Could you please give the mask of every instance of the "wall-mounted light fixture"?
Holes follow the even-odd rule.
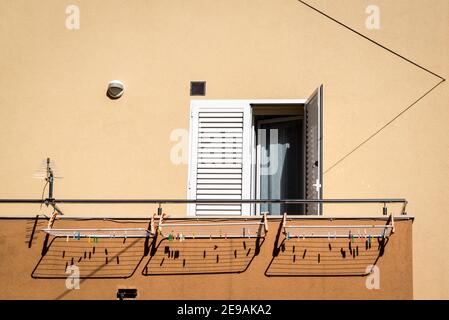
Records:
[[[111,80],[113,81],[109,82],[107,92],[107,96],[112,99],[116,99],[120,98],[123,94],[124,90],[124,83],[119,80]]]

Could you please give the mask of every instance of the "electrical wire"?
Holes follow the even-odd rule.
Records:
[[[40,209],[41,211],[42,207],[44,200],[44,196],[46,188],[49,182],[47,179],[46,182],[43,188],[41,199],[41,203],[39,211]]]

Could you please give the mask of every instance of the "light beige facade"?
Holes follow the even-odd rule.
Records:
[[[192,80],[207,80],[206,99],[306,99],[319,84],[324,84],[324,198],[364,198],[405,197],[409,202],[408,213],[416,218],[413,227],[413,292],[416,299],[449,299],[449,243],[447,239],[448,210],[449,142],[447,133],[449,90],[445,81],[422,99],[418,99],[441,81],[438,77],[387,51],[295,0],[167,1],[12,1],[0,0],[0,198],[39,198],[44,182],[31,177],[46,156],[54,159],[63,178],[56,181],[55,196],[61,198],[186,198],[188,164],[172,164],[170,153],[176,142],[169,139],[174,129],[189,129],[190,100],[189,85]],[[427,2],[412,0],[341,1],[309,0],[309,4],[412,61],[445,78],[449,71],[449,2],[442,0]],[[64,205],[67,216],[98,216],[147,217],[155,211],[155,206],[86,206]],[[365,216],[381,213],[381,206],[325,206],[325,215],[344,215]],[[33,216],[39,212],[39,206],[1,205],[1,216]],[[381,24],[379,31],[365,28],[366,6],[374,3],[380,8]],[[80,7],[80,29],[66,29],[66,7],[72,3]],[[116,78],[125,83],[125,92],[122,98],[113,101],[106,97],[107,83]],[[166,206],[171,216],[186,216],[184,206]]]

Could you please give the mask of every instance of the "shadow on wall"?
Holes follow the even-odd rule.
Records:
[[[183,241],[170,241],[166,238],[162,239],[155,251],[144,268],[142,274],[145,276],[166,275],[216,274],[235,273],[241,273],[247,270],[255,256],[259,254],[260,248],[265,239],[264,237],[240,238],[212,238],[208,239],[187,239]]]
[[[26,220],[25,233],[25,243],[27,244],[28,248],[31,248],[34,243],[36,243],[39,237],[39,232],[36,231],[42,229],[46,226],[47,222],[43,220],[39,219],[39,215],[36,215],[36,218],[33,220]]]
[[[278,248],[274,250],[273,257],[265,273],[266,276],[285,276],[289,277],[296,276],[367,276],[370,272],[369,266],[376,265],[379,258],[383,255],[385,247],[388,242],[388,238],[383,239],[373,239],[370,241],[364,238],[345,239],[341,238],[334,239],[318,238],[296,238],[294,239],[284,239]]]
[[[30,277],[37,279],[58,279],[67,278],[69,274],[68,267],[74,265],[78,266],[80,279],[102,279],[129,278],[134,274],[145,256],[151,255],[142,272],[143,276],[160,275],[205,274],[238,273],[246,271],[255,256],[259,254],[260,248],[264,241],[263,237],[237,238],[187,239],[183,241],[170,240],[163,238],[156,247],[157,238],[101,238],[95,244],[84,238],[79,240],[75,238],[55,237],[48,243],[49,239],[48,235],[43,242],[42,255]]]
[[[68,266],[75,265],[79,268],[81,279],[88,278],[128,278],[132,276],[145,256],[147,249],[148,239],[142,238],[102,238],[96,243],[89,242],[88,239],[77,240],[72,238],[55,237],[51,241],[49,245],[47,245],[48,238],[44,241],[44,245],[41,258],[31,274],[32,278],[51,279],[67,278],[68,274],[66,271]]]

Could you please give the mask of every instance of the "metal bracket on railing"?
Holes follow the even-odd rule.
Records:
[[[154,221],[155,215],[154,213],[152,217],[151,216],[150,228],[150,232],[153,236],[155,233],[155,225]]]
[[[57,214],[63,215],[64,215],[64,214],[60,208],[53,202],[49,202],[47,206],[49,205],[52,206],[55,211],[59,213]]]
[[[383,214],[384,216],[388,215],[388,209],[386,203],[384,203],[383,210]]]
[[[281,230],[283,230],[283,233],[286,234],[286,229],[285,231],[286,223],[286,218],[287,220],[286,215],[287,217],[286,211],[283,215],[282,222]]]
[[[404,201],[402,210],[401,215],[407,215],[406,209],[408,202],[406,201]]]
[[[268,225],[267,216],[267,212],[263,212],[263,220],[264,224],[265,232],[268,232]]]

